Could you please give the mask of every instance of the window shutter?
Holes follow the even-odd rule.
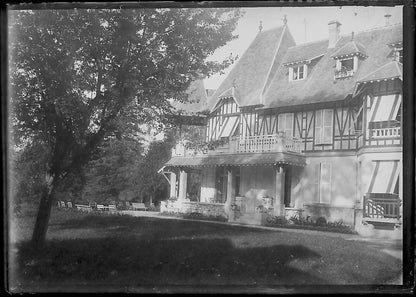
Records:
[[[293,67],[289,67],[289,81],[292,81],[293,79]]]
[[[285,124],[285,128],[286,136],[288,136],[292,137],[293,135],[293,114],[291,113],[287,113],[289,114],[284,114],[286,115]]]
[[[324,116],[323,127],[323,143],[332,143],[333,133],[333,110],[327,109],[323,111]]]
[[[278,131],[284,131],[286,126],[285,119],[285,114],[279,114],[278,117]]]
[[[321,144],[322,142],[322,110],[317,110],[315,113],[315,143],[317,144]]]

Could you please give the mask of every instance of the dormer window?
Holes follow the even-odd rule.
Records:
[[[363,59],[367,58],[364,47],[358,42],[354,41],[354,36],[352,33],[352,39],[337,50],[332,56],[336,61],[336,68],[334,76],[334,79],[340,79],[352,77],[358,68],[359,59]]]
[[[289,81],[293,81],[302,80],[306,78],[307,74],[307,65],[305,64],[301,64],[303,65],[297,65],[290,67],[289,68]]]
[[[350,58],[345,58],[336,60],[336,64],[335,79],[351,77],[353,76],[356,69],[357,69],[358,59],[355,57],[348,57]]]
[[[387,45],[391,48],[393,49],[389,55],[393,60],[394,61],[396,61],[400,63],[403,63],[403,46],[402,42],[394,42],[396,43],[391,43]]]
[[[403,48],[401,47],[399,47],[394,49],[394,57],[393,59],[398,62],[403,63]]]

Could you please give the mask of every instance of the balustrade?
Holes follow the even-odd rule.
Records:
[[[352,69],[341,69],[343,70],[339,70],[335,71],[334,77],[335,79],[351,77],[354,75],[354,70]]]
[[[370,129],[370,134],[372,138],[387,138],[400,137],[400,127],[391,127],[387,128],[376,128]]]
[[[400,206],[401,202],[397,195],[393,194],[383,194],[371,193],[364,196],[364,217],[379,219],[400,219]]]
[[[240,137],[236,137],[231,139],[231,143],[235,143],[229,147],[235,150],[231,152],[240,153],[247,153],[276,152],[288,152],[301,153],[301,141],[302,140],[286,136],[282,133],[277,133],[279,134],[268,135],[250,136],[242,138]]]
[[[265,135],[242,137],[234,137],[225,145],[220,146],[214,150],[217,153],[251,153],[274,152],[286,152],[301,153],[302,144],[301,140],[296,138],[285,136],[284,132],[270,135]],[[194,156],[208,154],[208,150],[203,151],[194,149],[187,149],[183,143],[179,142],[172,150],[172,156]]]

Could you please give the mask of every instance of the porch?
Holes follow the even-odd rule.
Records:
[[[281,216],[294,211],[285,209],[289,207],[287,200],[290,196],[290,181],[293,167],[304,167],[306,164],[304,155],[280,152],[253,153],[219,154],[207,154],[188,156],[175,156],[170,159],[161,170],[170,184],[170,200],[166,201],[161,208],[161,212],[197,213],[212,216],[223,216],[230,221],[262,225],[267,215]],[[190,175],[199,171],[201,175],[200,191],[198,199],[192,198],[189,192],[189,186],[192,182]],[[245,142],[238,144],[246,150],[250,143]],[[264,150],[266,145],[262,142]]]

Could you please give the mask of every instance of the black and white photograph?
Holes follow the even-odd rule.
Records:
[[[9,5],[6,10],[6,80],[3,88],[6,132],[3,142],[6,163],[5,220],[5,290],[10,293],[240,293],[263,294],[303,293],[359,293],[411,291],[414,259],[413,239],[414,159],[409,155],[414,141],[413,93],[408,74],[414,60],[406,29],[408,2],[361,1],[359,5],[336,5],[319,1],[300,6],[273,1],[247,4],[236,2],[176,2],[80,4],[45,4]]]

